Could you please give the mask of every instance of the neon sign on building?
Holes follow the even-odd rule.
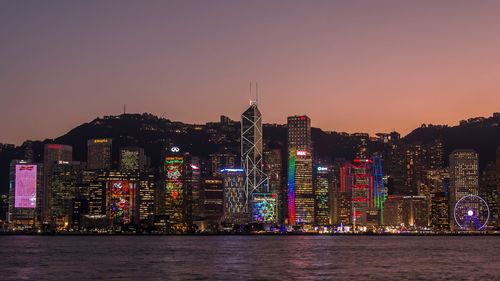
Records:
[[[115,220],[119,221],[121,223],[129,223],[133,221],[133,216],[135,209],[135,186],[127,181],[111,181],[108,189],[109,197],[110,217]]]
[[[31,209],[36,208],[36,200],[37,178],[37,165],[16,165],[15,182],[15,195],[14,204],[15,208],[29,208]]]
[[[167,213],[173,221],[178,222],[182,222],[183,192],[183,180],[184,158],[177,156],[167,156],[165,159],[165,173],[166,177],[165,181],[166,203]]]

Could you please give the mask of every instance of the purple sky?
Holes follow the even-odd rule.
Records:
[[[327,130],[376,133],[397,130],[405,134],[424,123],[455,124],[461,119],[477,116],[488,116],[500,109],[500,1],[205,1],[4,1],[0,1],[0,142],[19,143],[26,139],[42,139],[60,136],[75,126],[99,116],[121,113],[125,102],[129,112],[148,112],[174,120],[197,123],[217,120],[222,113],[236,120],[249,103],[249,81],[259,81],[259,104],[266,123],[285,123],[287,115],[306,114],[312,118],[312,125]]]

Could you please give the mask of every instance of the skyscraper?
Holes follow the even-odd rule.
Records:
[[[39,225],[41,221],[41,204],[40,200],[42,193],[41,188],[41,171],[42,165],[29,163],[19,160],[15,160],[11,162],[10,169],[9,211],[8,221],[19,230],[26,229],[35,230]]]
[[[287,126],[288,128],[288,214],[289,225],[304,224],[312,224],[314,221],[314,203],[313,180],[313,168],[311,130],[310,126],[311,122],[310,118],[306,116],[292,116],[288,118]]]
[[[264,151],[264,173],[268,176],[269,184],[269,192],[272,193],[278,194],[277,199],[278,217],[278,221],[285,217],[283,212],[288,209],[283,203],[287,201],[282,199],[287,195],[287,191],[283,188],[282,179],[282,164],[281,149],[268,149]]]
[[[263,172],[262,122],[262,116],[257,106],[257,102],[251,102],[250,106],[241,116],[241,163],[245,173],[245,196],[247,212],[250,211],[250,200],[253,192],[267,192],[267,177]]]
[[[112,139],[90,139],[87,143],[88,152],[87,157],[87,166],[89,170],[108,169],[112,168]]]
[[[42,215],[44,219],[48,219],[50,209],[49,203],[51,202],[52,190],[52,179],[53,169],[56,164],[63,163],[61,164],[72,162],[72,146],[59,144],[45,144],[44,149],[44,166],[43,185],[42,198],[40,199],[42,204]]]
[[[245,197],[244,187],[245,183],[245,173],[243,169],[231,169],[222,169],[221,172],[223,180],[224,200],[224,220],[229,223],[242,224],[250,222],[250,218],[247,212],[246,204],[247,200]]]
[[[331,192],[333,188],[333,173],[332,168],[326,165],[321,166],[317,166],[314,173],[315,177],[314,183],[315,205],[315,223],[319,225],[326,225],[330,224],[330,212]]]
[[[479,160],[478,154],[474,150],[468,149],[463,149],[459,150],[455,150],[450,154],[449,159],[450,187],[450,222],[453,227],[454,225],[454,209],[456,202],[466,195],[479,195],[479,168],[478,164]]]

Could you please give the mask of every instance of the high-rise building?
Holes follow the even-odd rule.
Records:
[[[204,217],[206,218],[209,229],[216,231],[218,230],[224,216],[224,181],[220,178],[208,178],[203,180],[203,203]]]
[[[430,217],[430,223],[434,231],[445,231],[449,229],[449,212],[448,197],[445,192],[431,192],[431,198],[430,202],[431,206]]]
[[[223,180],[224,194],[224,220],[229,223],[241,224],[250,223],[250,215],[247,210],[245,206],[247,204],[247,200],[245,192],[245,173],[243,169],[231,169],[222,169],[221,172]]]
[[[41,173],[42,169],[42,165],[29,163],[21,160],[15,160],[11,162],[10,169],[9,211],[9,215],[7,220],[18,230],[29,229],[34,230],[39,227],[42,220],[42,208],[40,200],[42,197],[42,190],[41,186],[42,182],[42,178]]]
[[[184,181],[184,208],[185,220],[188,226],[193,224],[193,221],[199,220],[202,215],[202,208],[203,206],[201,190],[201,166],[200,159],[197,157],[189,155],[185,155]]]
[[[172,152],[164,158],[164,180],[165,184],[164,195],[164,213],[168,216],[171,226],[175,229],[179,231],[183,230],[185,227],[185,216],[184,193],[185,162],[184,155],[180,153],[178,148],[175,147],[171,149]]]
[[[257,102],[251,102],[250,106],[241,116],[241,164],[245,173],[245,187],[246,207],[249,212],[251,207],[249,205],[253,192],[268,192],[267,177],[263,171],[263,153],[262,130],[262,116],[257,106]]]
[[[72,161],[72,147],[68,145],[56,144],[44,144],[44,155],[43,192],[42,190],[43,195],[41,199],[42,203],[42,215],[45,220],[49,220],[50,204],[51,200],[52,190],[51,192],[53,169],[54,165],[61,163],[68,163]]]
[[[466,149],[461,150],[455,150],[450,154],[449,159],[450,187],[450,222],[453,231],[455,226],[454,219],[454,210],[456,202],[466,195],[479,195],[479,156],[474,150]],[[466,218],[458,218],[460,221]],[[465,211],[461,213],[465,213]]]
[[[137,147],[123,147],[125,148],[120,149],[120,165],[119,165],[121,170],[139,170],[144,168],[145,158],[144,153],[144,149]]]
[[[277,207],[278,211],[277,216],[278,221],[281,221],[285,216],[283,211],[287,210],[287,206],[283,205],[286,200],[283,200],[287,195],[286,189],[283,188],[282,177],[282,158],[280,149],[268,149],[264,151],[264,173],[268,176],[269,192],[277,194]]]
[[[334,175],[333,174],[332,168],[327,165],[319,165],[315,168],[314,179],[315,208],[315,224],[320,225],[328,225],[331,223],[330,218],[330,209],[331,197],[333,186]]]
[[[487,226],[492,227],[496,227],[498,223],[499,215],[497,201],[498,194],[497,191],[497,174],[496,167],[492,162],[483,169],[481,175],[479,192],[479,196],[485,200],[488,206],[490,213],[489,220]]]
[[[110,169],[112,168],[112,139],[90,139],[87,143],[87,166],[89,170]]]
[[[313,179],[313,168],[311,130],[310,126],[311,122],[310,118],[306,116],[290,116],[287,121],[288,133],[288,223],[291,225],[302,224],[309,225],[314,223],[314,202]]]
[[[252,223],[259,223],[274,224],[278,222],[278,195],[275,193],[252,193]]]
[[[79,196],[88,196],[88,189],[85,189],[82,185],[82,172],[83,168],[80,164],[80,162],[60,162],[52,167],[51,181],[49,193],[49,222],[58,230],[67,230],[71,225],[73,209],[73,200]]]

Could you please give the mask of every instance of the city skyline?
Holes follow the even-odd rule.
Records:
[[[95,117],[121,113],[125,103],[129,112],[150,112],[159,116],[188,123],[203,123],[216,120],[221,114],[237,120],[249,97],[248,82],[259,82],[259,106],[265,117],[263,122],[285,124],[287,115],[306,114],[311,117],[312,125],[329,131],[378,133],[395,130],[405,135],[422,124],[455,125],[460,120],[478,116],[487,116],[498,110],[498,73],[500,40],[498,34],[500,3],[491,1],[479,4],[456,1],[405,3],[386,1],[358,3],[336,2],[319,2],[313,6],[297,1],[284,6],[277,2],[232,3],[223,1],[213,4],[174,1],[142,4],[127,2],[116,4],[94,2],[76,3],[52,2],[2,2],[0,12],[0,59],[4,62],[0,67],[0,119],[1,142],[19,144],[26,139],[39,140],[61,136],[78,124],[91,121]]]

